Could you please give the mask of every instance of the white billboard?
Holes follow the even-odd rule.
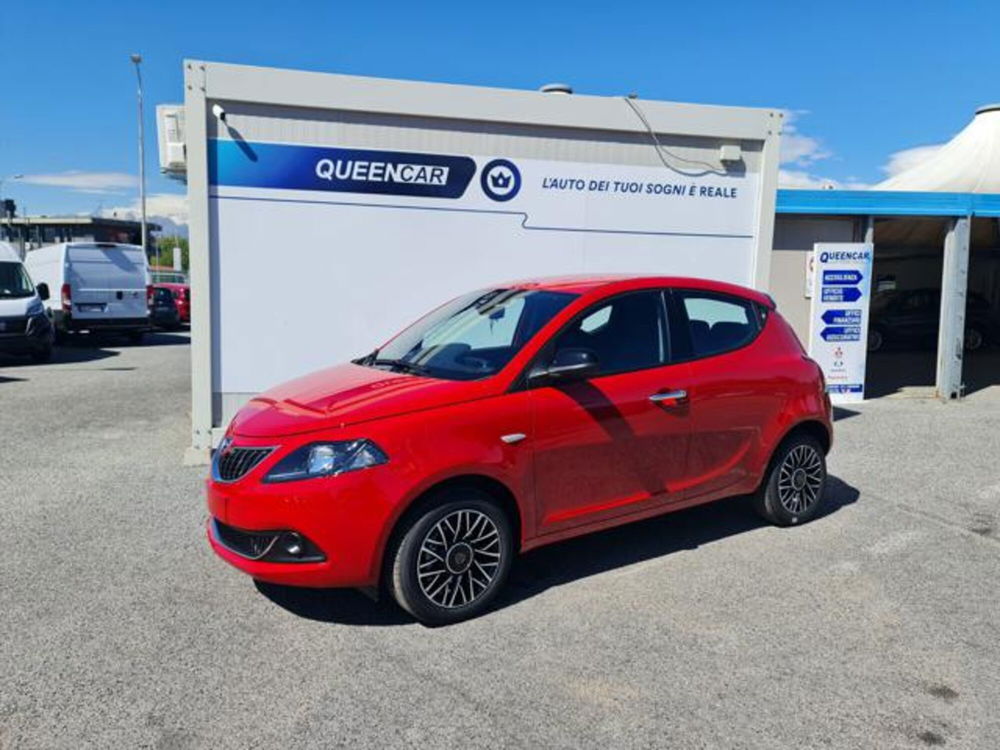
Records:
[[[507,90],[280,70],[187,60],[185,70],[183,173],[189,186],[192,301],[192,460],[203,460],[232,415],[249,397],[283,380],[366,353],[427,310],[461,293],[514,279],[605,272],[704,276],[763,288],[768,280],[781,120],[780,111]]]
[[[516,278],[589,272],[620,272],[703,276],[752,286],[760,183],[758,176],[686,164],[687,169],[549,161],[490,156],[353,149],[325,146],[211,140],[209,147],[209,185],[218,273],[218,350],[216,390],[252,394],[276,383],[367,352],[411,320],[445,300],[475,288]]]

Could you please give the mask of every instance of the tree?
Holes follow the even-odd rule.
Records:
[[[174,235],[161,236],[156,239],[156,247],[149,247],[147,251],[150,265],[157,265],[157,248],[159,248],[159,265],[163,267],[172,267],[173,259],[172,249],[178,246],[181,250],[181,256],[182,270],[186,272],[189,270],[189,243],[186,237]]]

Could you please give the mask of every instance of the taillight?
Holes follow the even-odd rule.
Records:
[[[148,307],[152,307],[153,305],[154,287],[151,285],[146,285],[147,305]]]
[[[71,287],[69,283],[64,283],[61,288],[61,306],[63,311],[67,313],[71,311]]]

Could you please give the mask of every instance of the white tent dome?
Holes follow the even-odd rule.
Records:
[[[973,193],[1000,193],[1000,104],[993,104],[979,108],[972,121],[950,141],[925,160],[873,187],[875,190]]]

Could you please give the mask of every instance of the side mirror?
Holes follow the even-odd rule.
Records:
[[[549,365],[536,367],[529,375],[529,380],[535,382],[569,382],[585,380],[596,375],[599,369],[599,362],[597,356],[592,350],[581,348],[565,348],[557,351]]]
[[[42,282],[36,285],[36,290],[39,297],[42,301],[47,301],[50,297],[50,291],[48,286],[46,282]]]

